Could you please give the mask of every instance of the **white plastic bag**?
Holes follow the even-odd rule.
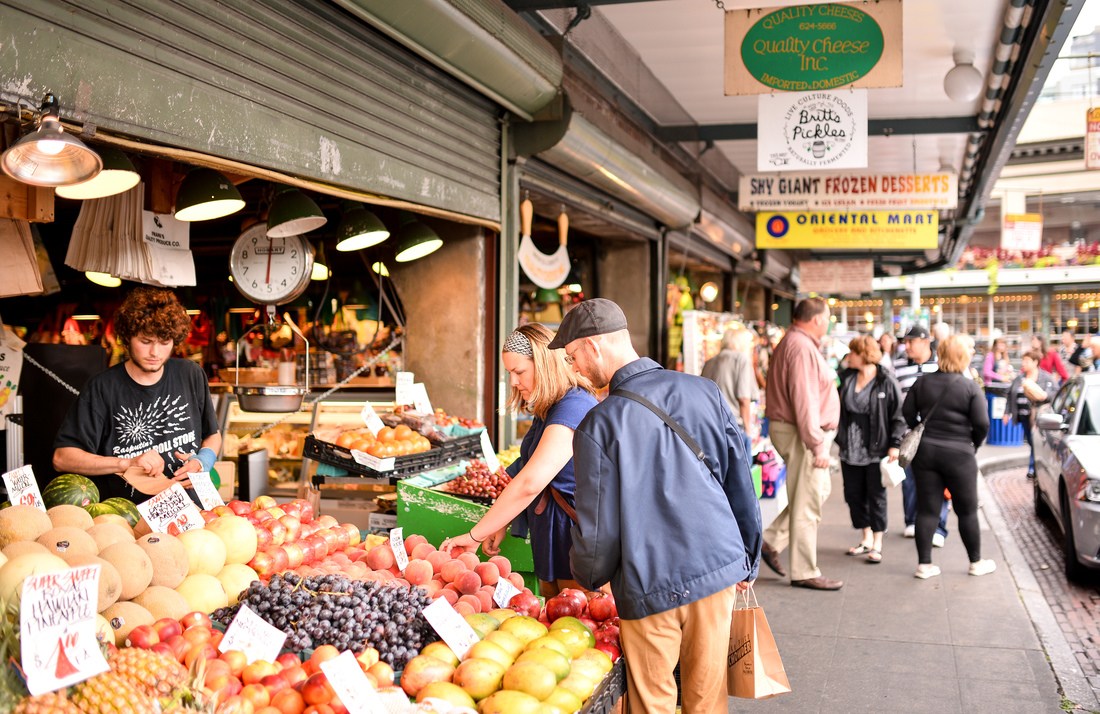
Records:
[[[884,488],[897,487],[906,477],[905,470],[896,459],[891,461],[888,456],[880,460],[881,483]]]

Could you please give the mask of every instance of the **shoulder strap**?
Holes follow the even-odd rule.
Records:
[[[946,394],[947,394],[948,390],[944,389],[935,403],[926,416],[922,416],[921,421],[923,423],[930,419]],[[921,381],[918,378],[917,382]]]
[[[665,422],[681,439],[698,459],[704,463],[713,476],[717,478],[715,470],[700,445],[693,438],[679,423],[663,410],[646,398],[636,393],[619,388],[611,392],[611,396],[621,396],[639,403],[646,407]]]

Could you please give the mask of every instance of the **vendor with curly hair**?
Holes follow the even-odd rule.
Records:
[[[138,286],[126,298],[114,317],[115,331],[129,358],[90,379],[70,410],[55,439],[53,465],[59,472],[70,472],[92,477],[103,499],[118,495],[139,503],[177,483],[190,488],[190,473],[211,470],[222,443],[206,377],[198,364],[171,356],[176,346],[186,339],[192,326],[186,311],[170,290]]]

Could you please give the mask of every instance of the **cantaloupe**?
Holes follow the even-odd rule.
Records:
[[[72,557],[87,556],[95,556],[99,550],[94,539],[83,530],[73,526],[61,526],[50,529],[35,540],[46,547],[49,551],[67,561]]]
[[[0,550],[12,543],[18,541],[34,541],[44,533],[52,528],[53,524],[46,512],[29,505],[15,505],[0,511]]]
[[[182,595],[187,602],[189,611],[196,611],[206,613],[210,613],[217,609],[228,605],[228,597],[221,583],[215,576],[202,573],[190,574],[175,590]]]
[[[56,572],[61,572],[69,568],[68,564],[60,558],[48,552],[42,553],[29,553],[10,558],[0,569],[0,608],[6,607],[13,603],[21,594],[22,583],[27,576]]]
[[[259,579],[257,573],[248,566],[240,563],[228,563],[216,576],[223,586],[228,598],[228,602],[230,606],[237,604],[240,593],[248,588],[252,582]]]
[[[100,565],[100,574],[98,584],[97,612],[102,612],[120,599],[122,588],[122,578],[117,568],[111,563],[97,556],[80,556],[66,561],[73,567],[95,564]]]
[[[176,537],[168,534],[151,533],[138,539],[137,543],[145,552],[152,562],[153,568],[153,576],[150,584],[172,588],[176,588],[189,573],[189,563],[187,550],[182,542]]]
[[[188,569],[189,575],[204,574],[215,576],[226,565],[226,548],[221,538],[212,532],[204,528],[186,531],[178,536],[187,551],[189,565]]]
[[[70,526],[79,528],[85,530],[93,526],[93,520],[91,515],[82,507],[68,504],[61,504],[48,509],[47,513],[54,527],[63,526]]]
[[[128,527],[124,527],[114,523],[101,523],[93,525],[87,529],[87,533],[96,541],[99,552],[117,542],[134,542],[135,538],[132,532]]]
[[[144,624],[151,625],[156,621],[149,611],[136,603],[125,601],[120,601],[106,609],[101,615],[108,621],[114,632],[114,641],[117,647],[123,647],[130,632],[136,627]]]
[[[37,553],[50,553],[49,549],[43,545],[33,540],[29,541],[17,541],[9,544],[1,551],[9,560],[24,554]]]
[[[206,530],[214,533],[221,538],[226,547],[227,555],[226,564],[241,564],[248,563],[256,555],[258,542],[255,526],[245,518],[237,515],[225,515],[211,521],[205,526]]]
[[[152,579],[153,573],[152,563],[145,551],[135,543],[120,542],[112,545],[100,552],[100,557],[114,565],[122,577],[122,591],[120,595],[120,600],[130,600],[148,587]]]
[[[192,611],[186,599],[174,589],[162,586],[151,585],[131,601],[142,606],[152,614],[155,619],[168,618],[178,620],[188,613]]]

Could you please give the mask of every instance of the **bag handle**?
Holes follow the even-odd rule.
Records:
[[[642,404],[664,421],[680,438],[689,448],[699,461],[703,462],[713,477],[717,479],[717,474],[706,454],[701,447],[681,425],[666,412],[646,398],[636,393],[620,388],[611,392],[611,396],[620,396]]]
[[[746,590],[739,590],[735,591],[735,598],[734,609],[749,609],[759,607],[753,586],[750,585]]]

